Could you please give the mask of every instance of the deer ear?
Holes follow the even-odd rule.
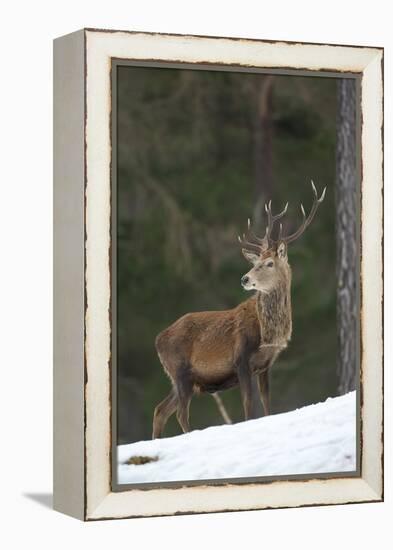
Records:
[[[283,259],[287,257],[287,247],[285,242],[281,241],[277,248],[277,256],[282,259]]]
[[[242,249],[242,252],[247,261],[248,261],[252,264],[255,265],[259,259],[259,257],[255,254],[245,249]]]

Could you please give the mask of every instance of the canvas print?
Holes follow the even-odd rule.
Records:
[[[114,489],[151,484],[263,481],[278,478],[354,475],[358,472],[359,364],[358,311],[358,133],[357,83],[355,78],[265,74],[213,68],[149,67],[123,63],[116,67],[113,125],[113,217],[115,223],[112,288],[115,301],[112,362]]]

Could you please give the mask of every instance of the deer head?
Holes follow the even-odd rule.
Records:
[[[274,224],[284,216],[287,211],[288,203],[282,211],[276,215],[272,215],[271,201],[265,205],[265,210],[267,215],[268,221],[265,234],[263,238],[259,238],[252,232],[250,219],[248,222],[248,234],[238,238],[240,243],[246,247],[242,249],[243,256],[253,265],[251,270],[242,277],[241,284],[245,290],[257,290],[263,293],[269,293],[280,284],[283,280],[288,280],[290,272],[287,255],[287,250],[288,244],[300,237],[312,221],[319,205],[324,199],[326,190],[326,186],[319,198],[314,183],[311,181],[314,197],[313,203],[310,211],[307,217],[302,203],[300,206],[303,218],[300,227],[292,234],[284,236],[282,224],[280,223],[278,235],[276,239],[271,236],[274,228]]]

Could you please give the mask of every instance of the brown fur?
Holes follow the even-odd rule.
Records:
[[[184,432],[189,430],[189,406],[193,393],[213,393],[239,385],[246,419],[253,417],[256,407],[252,390],[252,377],[258,376],[262,402],[267,415],[269,406],[268,383],[268,370],[273,364],[280,352],[286,347],[291,335],[292,326],[290,293],[291,271],[285,254],[280,256],[277,247],[257,258],[251,258],[254,267],[247,275],[257,292],[252,297],[230,310],[192,313],[186,314],[158,335],[156,339],[156,348],[161,362],[172,383],[172,391],[155,409],[153,425],[153,438],[160,436],[169,417],[177,410],[177,418]],[[274,261],[274,267],[265,267],[265,263],[270,259]]]

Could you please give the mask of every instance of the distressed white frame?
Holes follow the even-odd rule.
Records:
[[[224,510],[241,510],[368,501],[380,501],[383,497],[383,405],[382,310],[383,288],[382,268],[383,164],[383,78],[382,71],[383,49],[377,48],[324,45],[170,35],[85,30],[86,79],[86,123],[85,254],[86,310],[85,321],[85,490],[84,519],[115,518],[172,514],[179,512],[210,512]],[[111,162],[110,133],[111,87],[110,75],[112,58],[157,61],[200,63],[205,62],[249,67],[361,73],[361,139],[362,159],[361,182],[361,338],[362,342],[361,359],[362,390],[361,403],[361,432],[362,452],[361,477],[287,481],[209,487],[205,485],[179,488],[130,489],[120,492],[111,492],[110,381],[110,166]]]

